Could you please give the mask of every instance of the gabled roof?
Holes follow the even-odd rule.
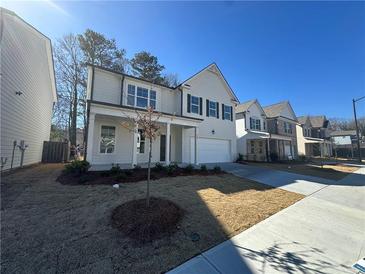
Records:
[[[283,101],[278,103],[264,107],[263,108],[265,113],[268,118],[273,118],[277,117],[282,116],[282,113],[285,108],[289,108],[289,110],[293,115],[295,121],[297,121],[296,115],[295,114],[289,102],[290,101]]]
[[[265,116],[265,112],[261,105],[257,99],[253,99],[245,102],[237,106],[235,110],[236,113],[247,112],[250,107],[254,104],[256,104],[260,109]]]
[[[224,84],[229,92],[232,98],[238,103],[239,101],[237,97],[231,88],[224,76],[219,68],[216,63],[213,62],[198,72],[187,79],[181,83],[176,87],[174,88],[177,88],[186,84],[193,79],[194,79],[200,75],[202,73],[206,71],[212,71],[216,72],[221,79]]]
[[[308,119],[312,127],[319,128],[326,128],[328,124],[328,121],[325,115],[313,116],[306,115],[306,116],[297,117],[300,124],[305,124]]]
[[[7,15],[11,16],[19,22],[26,26],[28,29],[30,31],[40,38],[44,40],[46,44],[47,54],[48,64],[50,77],[51,85],[51,90],[53,97],[53,103],[57,102],[57,94],[56,87],[55,74],[53,57],[51,40],[45,35],[33,26],[24,20],[14,12],[5,8],[1,7],[0,8],[0,18],[4,17],[3,14],[7,14]],[[0,30],[0,43],[2,39],[2,33]],[[0,24],[5,24],[2,22],[0,22]]]
[[[255,103],[256,99],[252,99],[254,100],[250,100],[240,104],[236,106],[235,111],[237,113],[246,112],[249,108],[249,107]]]

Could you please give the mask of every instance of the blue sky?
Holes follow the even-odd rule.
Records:
[[[2,6],[12,10],[53,40],[71,32],[81,34],[87,27],[116,39],[119,46],[126,49],[128,57],[141,50],[146,50],[157,56],[168,72],[178,73],[180,81],[187,78],[213,61],[217,63],[241,102],[257,97],[263,106],[284,100],[289,100],[298,116],[305,114],[324,114],[330,117],[352,118],[351,100],[365,95],[365,2],[194,2],[69,2],[32,2],[2,1]],[[365,99],[358,104],[358,114],[365,117]]]

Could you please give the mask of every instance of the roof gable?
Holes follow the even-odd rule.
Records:
[[[212,73],[214,74],[220,79],[229,95],[231,96],[232,100],[238,103],[239,101],[235,94],[229,85],[227,81],[218,67],[214,62],[203,69],[184,81],[176,87],[184,86],[185,85],[189,86],[189,83],[193,80],[199,77],[205,72],[207,71]]]
[[[292,120],[297,121],[297,118],[289,102],[290,101],[283,101],[263,108],[265,113],[268,118],[273,118],[281,116]]]

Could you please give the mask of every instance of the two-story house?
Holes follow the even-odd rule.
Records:
[[[330,123],[324,115],[318,116],[304,116],[298,117],[297,134],[298,151],[299,155],[303,155],[309,157],[317,156],[324,157],[332,157],[332,146],[330,136]]]
[[[140,129],[135,124],[132,132],[121,124],[130,121],[130,117],[135,117],[137,111],[146,111],[147,106],[151,106],[161,115],[158,121],[160,128],[160,134],[152,146],[152,162],[162,162],[167,164],[171,162],[200,164],[198,163],[230,162],[236,158],[236,137],[234,108],[238,100],[216,64],[214,62],[174,88],[149,82],[145,80],[107,69],[95,66],[88,66],[87,105],[88,118],[87,123],[87,152],[86,159],[93,165],[108,165],[115,163],[131,166],[148,162],[148,143]]]
[[[51,40],[12,11],[0,7],[0,88],[1,120],[0,125],[1,153],[1,169],[5,170],[38,163],[42,160],[43,141],[49,141],[50,137],[52,113],[54,104],[57,100]]]
[[[296,126],[298,122],[297,118],[289,102],[288,101],[284,101],[263,108],[266,116],[267,124],[267,130],[270,134],[270,138],[269,145],[268,149],[271,160],[274,158],[278,158],[280,160],[286,160],[295,159],[298,154],[297,145],[296,130]]]
[[[237,152],[243,155],[245,160],[256,161],[267,161],[269,158],[269,153],[268,149],[269,145],[269,137],[270,135],[267,131],[267,126],[266,115],[258,100],[254,99],[243,103],[237,106],[235,110],[236,112],[236,125],[237,147]]]

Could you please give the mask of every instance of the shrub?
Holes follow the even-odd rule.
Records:
[[[276,152],[272,152],[271,151],[270,156],[271,161],[275,162],[278,161],[278,156]]]
[[[83,184],[87,182],[92,180],[92,177],[90,175],[84,174],[82,175],[78,178],[78,182],[79,184]]]
[[[111,175],[110,172],[111,171],[103,171],[99,174],[103,177],[109,177]]]
[[[239,162],[243,161],[243,156],[240,152],[238,155],[237,162]]]
[[[306,157],[304,154],[300,154],[299,156],[298,154],[298,160],[304,162],[305,162],[307,158]]]
[[[154,170],[157,171],[161,171],[166,170],[166,167],[162,164],[158,162],[155,164]]]
[[[141,168],[141,166],[139,165],[135,165],[134,168],[134,170],[140,170]]]
[[[194,166],[192,164],[188,164],[184,169],[184,170],[186,173],[190,173],[194,170]]]
[[[119,174],[121,172],[121,168],[120,168],[119,164],[116,164],[115,166],[114,164],[110,170],[110,173],[113,175]]]
[[[201,165],[200,169],[202,172],[206,172],[207,170],[207,166],[205,165]]]
[[[213,170],[216,174],[217,173],[221,172],[221,167],[219,166],[214,166]]]
[[[167,168],[167,173],[168,175],[172,175],[176,170],[177,169],[177,165],[173,164],[170,164]]]
[[[175,167],[176,170],[178,167],[179,167],[177,163],[176,162],[172,162],[170,165]]]
[[[65,166],[65,171],[66,173],[70,173],[78,175],[85,174],[88,170],[90,167],[90,163],[84,160],[80,161],[81,160],[75,160]]]
[[[120,173],[119,173],[116,178],[116,180],[121,181],[126,179],[127,177],[126,173],[122,173],[124,172]]]
[[[133,171],[131,170],[126,170],[125,173],[127,176],[131,176],[133,173]]]

